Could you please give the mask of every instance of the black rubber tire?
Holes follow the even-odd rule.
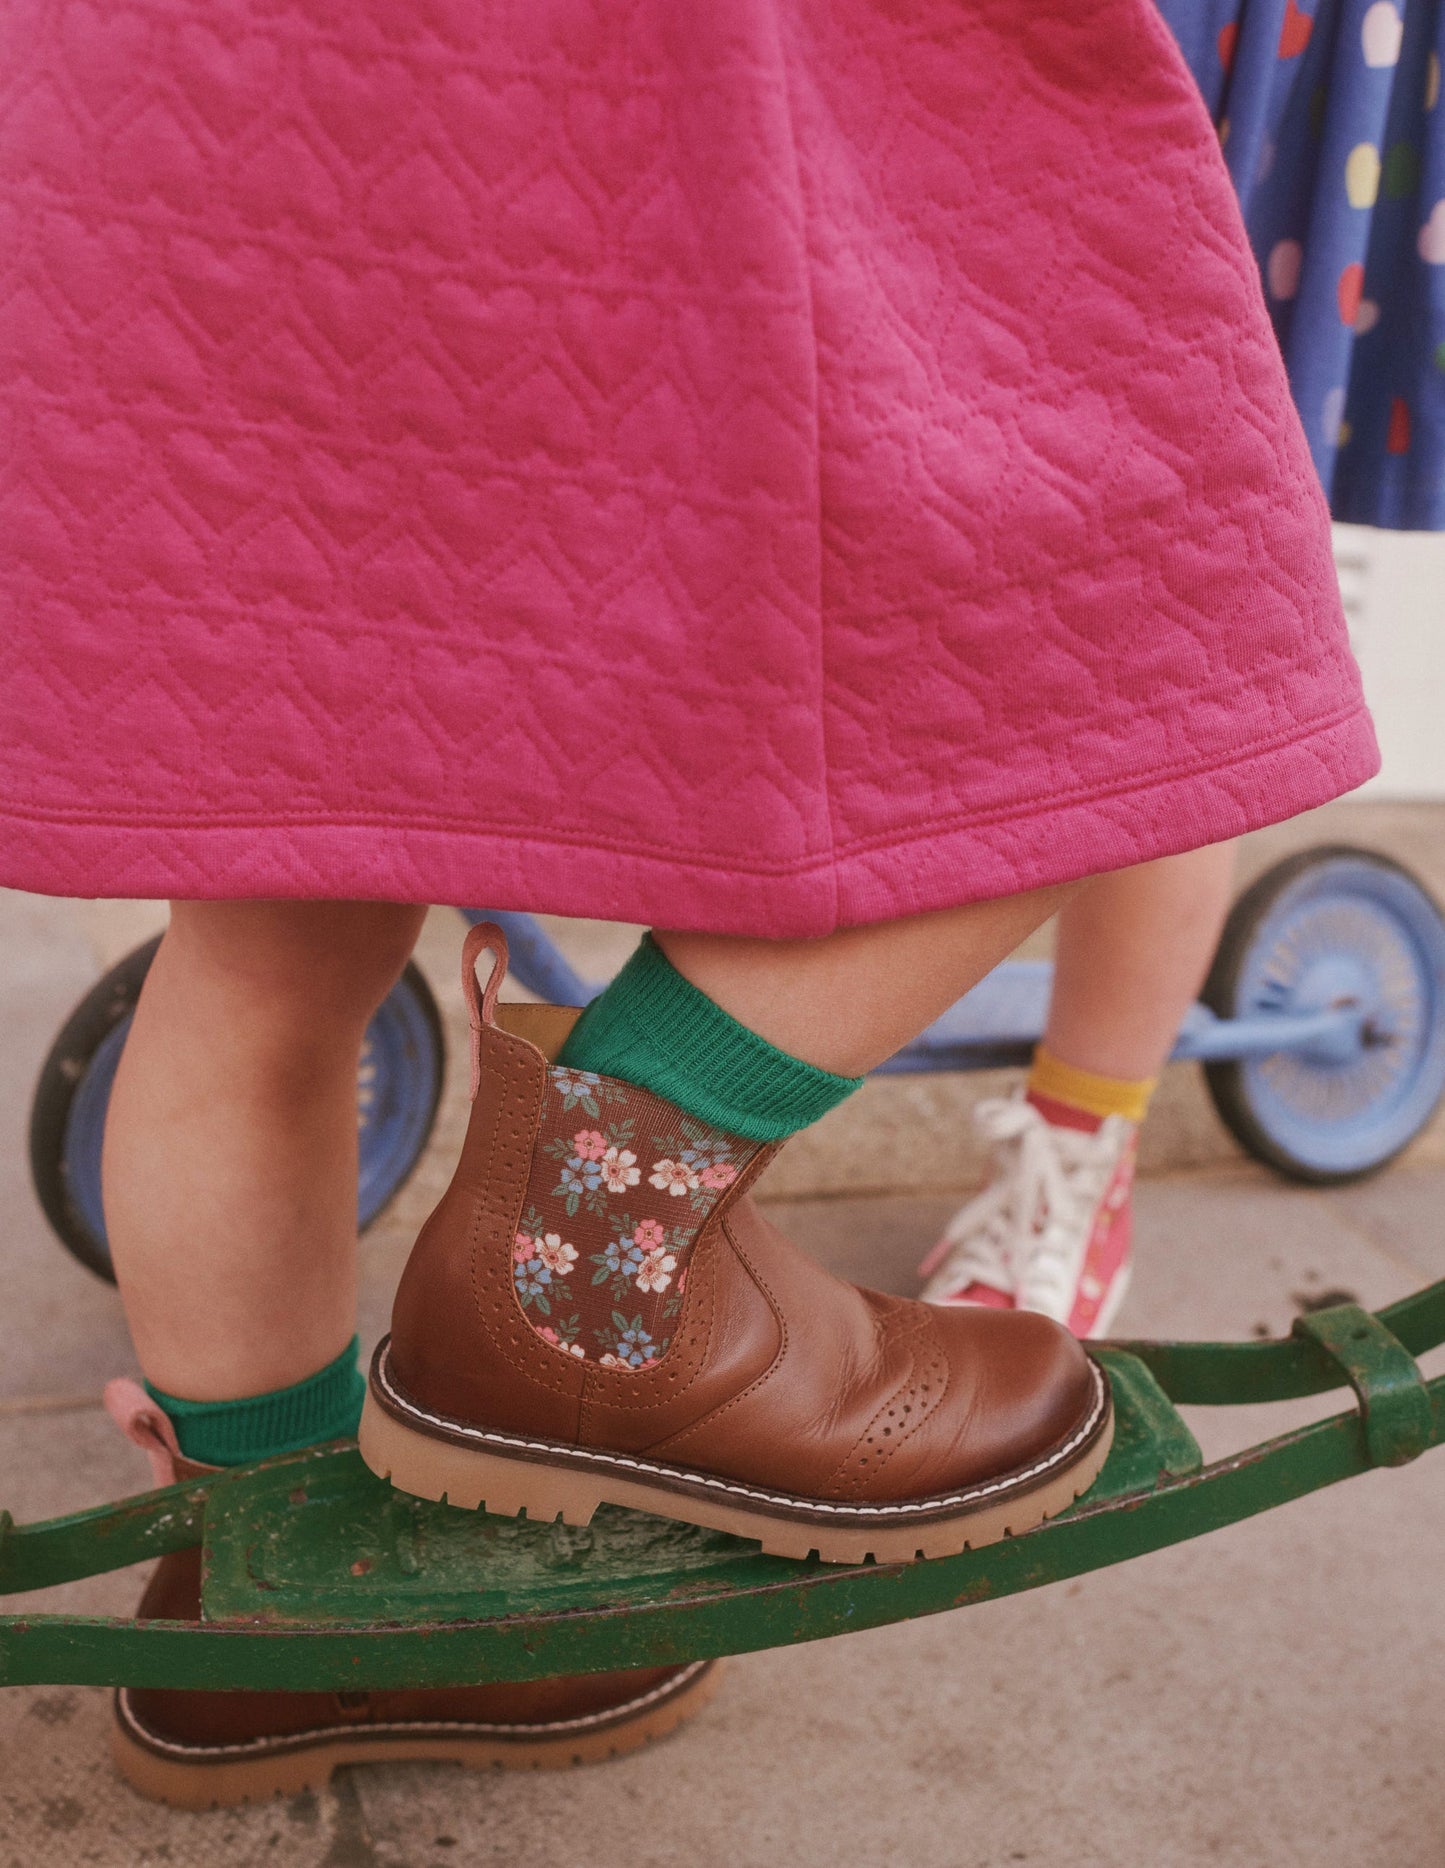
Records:
[[[96,1238],[71,1192],[66,1171],[66,1136],[73,1100],[95,1053],[117,1024],[133,1012],[162,936],[157,935],[121,959],[79,1002],[58,1035],[38,1075],[29,1126],[29,1154],[32,1179],[38,1201],[57,1238],[80,1264],[109,1284],[116,1280],[105,1240]],[[414,1163],[427,1146],[439,1105],[446,1043],[440,1012],[423,972],[411,961],[402,974],[431,1029],[439,1068]],[[409,1177],[409,1169],[367,1224],[372,1225]]]
[[[60,1241],[81,1264],[106,1281],[114,1283],[114,1272],[104,1242],[96,1239],[71,1194],[65,1170],[66,1134],[73,1099],[93,1056],[112,1029],[134,1010],[142,985],[161,941],[159,934],[124,957],[80,1000],[58,1035],[40,1071],[33,1100],[29,1132],[29,1151],[32,1179],[40,1206]]]
[[[1200,999],[1221,1018],[1235,1016],[1239,975],[1262,922],[1281,893],[1303,873],[1331,860],[1345,858],[1396,873],[1433,901],[1416,875],[1408,867],[1372,850],[1344,844],[1320,845],[1284,860],[1264,872],[1234,903],[1224,927],[1217,951]],[[1289,1180],[1313,1186],[1343,1185],[1367,1179],[1383,1170],[1409,1143],[1408,1139],[1389,1153],[1363,1167],[1337,1172],[1301,1161],[1272,1138],[1255,1117],[1240,1063],[1227,1060],[1203,1064],[1208,1091],[1221,1120],[1248,1154]]]

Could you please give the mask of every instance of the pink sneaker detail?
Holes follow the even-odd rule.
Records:
[[[1041,1113],[1050,1126],[1068,1128],[1085,1133],[1096,1133],[1106,1119],[1076,1106],[1029,1088],[1026,1092],[1026,1100]]]
[[[1132,1224],[1132,1186],[1137,1150],[1133,1136],[1124,1150],[1103,1198],[1095,1208],[1072,1305],[1067,1321],[1070,1331],[1083,1340],[1107,1334],[1127,1289],[1131,1266]]]
[[[1109,1329],[1127,1288],[1130,1266],[1131,1196],[1138,1128],[1117,1115],[1096,1123],[1053,1123],[1036,1100],[1022,1096],[979,1104],[974,1119],[993,1150],[992,1172],[982,1191],[961,1208],[919,1270],[926,1280],[922,1294],[928,1302],[1029,1309],[1051,1316],[1080,1337],[1098,1337]]]

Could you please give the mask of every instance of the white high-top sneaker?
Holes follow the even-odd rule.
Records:
[[[1052,1123],[1022,1095],[1010,1100],[989,1099],[976,1106],[974,1120],[991,1149],[992,1167],[986,1186],[955,1215],[940,1241],[920,1265],[924,1298],[932,1303],[1027,1309],[1049,1315],[1083,1339],[1106,1335],[1126,1292],[1130,1273],[1131,1193],[1139,1127],[1116,1114],[1089,1132]]]

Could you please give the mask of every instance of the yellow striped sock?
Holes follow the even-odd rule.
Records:
[[[1027,1085],[1029,1092],[1066,1104],[1102,1119],[1116,1114],[1134,1123],[1142,1122],[1158,1079],[1129,1080],[1113,1078],[1078,1069],[1056,1057],[1041,1043],[1035,1051]]]

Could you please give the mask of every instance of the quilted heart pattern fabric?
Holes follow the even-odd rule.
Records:
[[[0,882],[60,894],[438,899],[787,937],[1008,892],[1181,850],[1314,806],[1368,777],[1375,755],[1335,591],[1326,519],[1228,179],[1201,99],[1151,0],[727,0],[102,0],[0,0]]]

